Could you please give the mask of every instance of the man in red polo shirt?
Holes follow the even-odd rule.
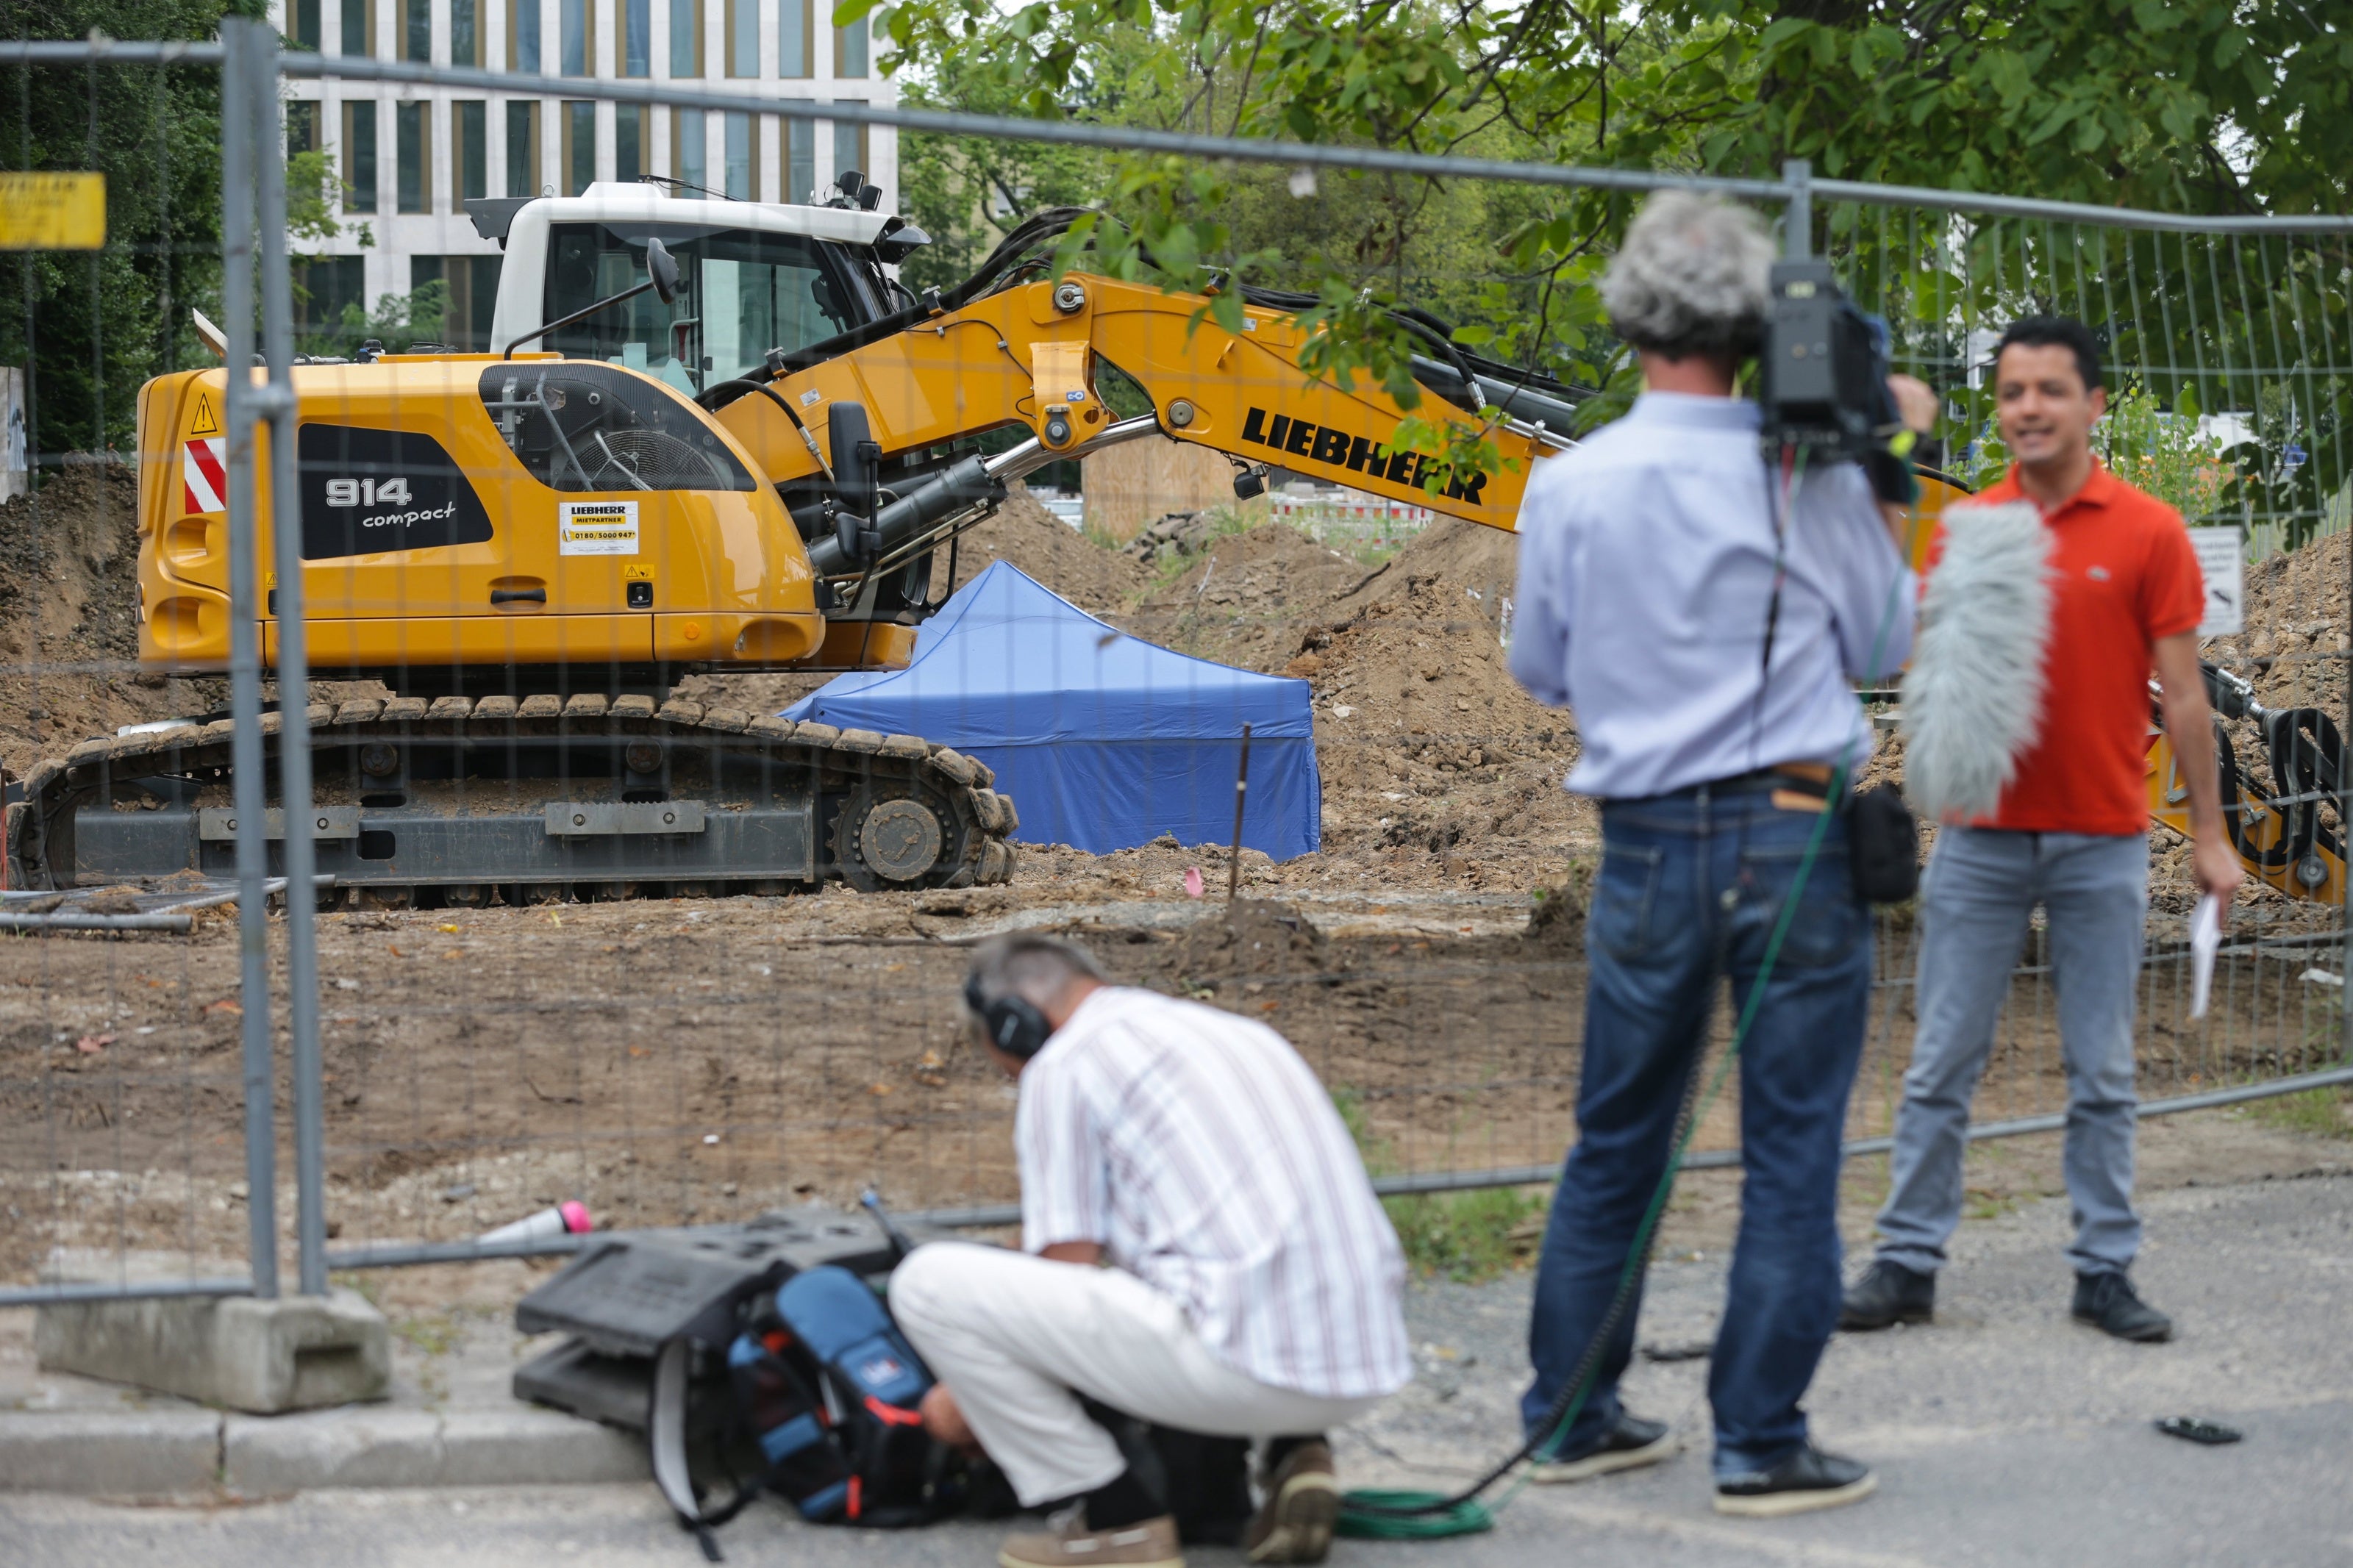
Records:
[[[2211,717],[2195,638],[2203,604],[2202,576],[2179,512],[2109,474],[2092,454],[2089,431],[2106,408],[2098,351],[2089,330],[2073,320],[2031,317],[2010,326],[1995,357],[1999,429],[2014,466],[1983,500],[2035,502],[2050,533],[2053,587],[2041,728],[1991,817],[1943,826],[1923,881],[1915,1041],[1891,1154],[1892,1193],[1877,1221],[1882,1238],[1873,1264],[1846,1295],[1840,1326],[1852,1331],[1932,1320],[1936,1274],[1959,1215],[1968,1111],[2036,904],[2045,909],[2069,1095],[2063,1168],[2075,1217],[2073,1318],[2123,1339],[2151,1342],[2170,1337],[2171,1319],[2139,1299],[2127,1276],[2141,1234],[2132,1202],[2135,1121],[2134,1002],[2142,957],[2148,861],[2145,784],[2151,668],[2161,683],[2165,724],[2189,794],[2196,881],[2227,904],[2243,874],[2222,828]]]

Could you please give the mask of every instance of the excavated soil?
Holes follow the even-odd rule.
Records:
[[[224,681],[166,682],[137,669],[136,480],[128,466],[92,464],[58,469],[34,495],[16,497],[0,508],[0,765],[13,777],[25,775],[33,761],[123,725],[206,710],[226,698]]]

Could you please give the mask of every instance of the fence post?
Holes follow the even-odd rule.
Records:
[[[233,779],[240,948],[241,1044],[251,1270],[255,1295],[273,1299],[279,1292],[275,1207],[274,1078],[268,959],[266,799],[259,641],[261,609],[256,504],[256,401],[249,374],[254,359],[254,100],[275,87],[254,79],[249,38],[263,24],[235,16],[223,21],[222,204],[227,510],[230,566]]]
[[[284,150],[280,101],[280,38],[274,28],[254,22],[248,28],[256,91],[251,99],[256,137],[259,286],[263,355],[268,367],[267,397],[256,399],[270,426],[273,540],[277,572],[278,681],[281,715],[280,782],[288,832],[284,840],[285,913],[290,1038],[292,1058],[299,1289],[305,1296],[326,1293],[322,1097],[315,924],[315,842],[311,831],[312,789],[296,405],[290,375],[292,347],[290,283],[287,246]]]
[[[1788,159],[1782,163],[1782,176],[1788,191],[1784,219],[1783,255],[1786,259],[1806,259],[1810,254],[1811,193],[1810,159]]]

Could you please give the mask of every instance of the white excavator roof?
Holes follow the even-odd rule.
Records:
[[[536,238],[553,225],[583,222],[675,224],[805,236],[818,239],[861,246],[873,244],[892,215],[851,208],[674,195],[642,183],[596,182],[575,197],[539,197],[515,205],[500,215],[504,226],[485,237],[500,238],[511,252],[527,234]]]

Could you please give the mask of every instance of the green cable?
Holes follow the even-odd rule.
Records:
[[[1493,1528],[1495,1515],[1510,1505],[1529,1483],[1533,1473],[1524,1468],[1503,1496],[1491,1506],[1477,1501],[1477,1495],[1538,1449],[1557,1441],[1575,1421],[1592,1388],[1594,1370],[1581,1375],[1561,1416],[1545,1439],[1528,1444],[1513,1459],[1459,1495],[1413,1490],[1362,1489],[1344,1492],[1335,1530],[1339,1535],[1358,1539],[1429,1540],[1481,1532]],[[1695,1131],[1725,1085],[1748,1034],[1845,784],[1844,763],[1834,767],[1826,800],[1796,871],[1727,1051],[1705,1088],[1684,1118],[1667,1166],[1630,1247],[1612,1305],[1595,1338],[1596,1347],[1614,1328],[1613,1317],[1630,1298],[1633,1285],[1647,1261],[1656,1226],[1668,1202]]]

